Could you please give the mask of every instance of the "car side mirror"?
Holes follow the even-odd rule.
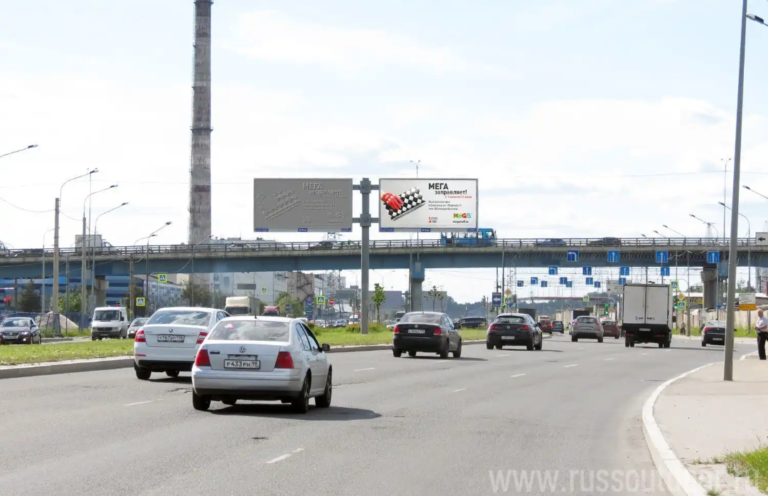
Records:
[[[329,352],[330,350],[330,346],[327,344],[322,344],[321,348],[323,352]]]

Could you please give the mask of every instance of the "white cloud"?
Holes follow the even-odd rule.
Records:
[[[473,62],[457,54],[451,48],[430,46],[410,37],[378,29],[350,28],[323,25],[294,19],[275,11],[257,11],[240,15],[233,29],[232,38],[224,41],[224,46],[253,58],[276,63],[329,65],[344,71],[370,70],[393,66],[440,71],[482,71],[486,73],[504,74],[501,70]]]

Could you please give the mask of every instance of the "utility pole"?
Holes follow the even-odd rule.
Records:
[[[129,256],[129,305],[130,319],[135,319],[135,301],[134,278],[134,260],[132,252]]]
[[[81,324],[80,328],[85,328],[86,317],[89,313],[86,282],[87,276],[86,253],[86,245],[87,241],[86,234],[86,223],[85,208],[83,212],[82,226],[81,251]]]
[[[65,312],[68,312],[69,310],[70,274],[70,258],[68,254],[66,258],[65,269],[66,274],[65,281],[66,285],[65,292]]]
[[[57,317],[58,304],[59,288],[59,224],[60,198],[56,197],[55,202],[54,246],[53,263],[53,277],[51,303],[51,309],[54,319],[54,334],[58,329],[58,324],[59,320]]]

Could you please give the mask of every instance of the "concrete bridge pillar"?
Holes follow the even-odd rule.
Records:
[[[109,282],[106,280],[105,276],[96,276],[93,289],[95,297],[95,303],[96,307],[100,307],[107,306],[106,303],[107,290],[109,286]]]
[[[411,267],[410,274],[410,290],[411,306],[410,311],[423,311],[423,297],[422,284],[425,279],[423,264],[419,261],[414,261]]]
[[[703,308],[715,308],[716,306],[718,278],[717,275],[717,269],[714,267],[705,267],[701,272],[701,277],[703,284]]]

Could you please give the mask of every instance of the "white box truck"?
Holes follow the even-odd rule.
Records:
[[[634,347],[635,343],[656,343],[661,347],[669,348],[671,343],[673,315],[673,293],[669,285],[651,284],[625,284],[623,290],[623,315],[621,329],[625,337],[625,347]]]
[[[249,315],[258,316],[260,308],[260,303],[259,299],[253,296],[234,296],[232,297],[227,297],[225,303],[225,310],[230,316]]]

